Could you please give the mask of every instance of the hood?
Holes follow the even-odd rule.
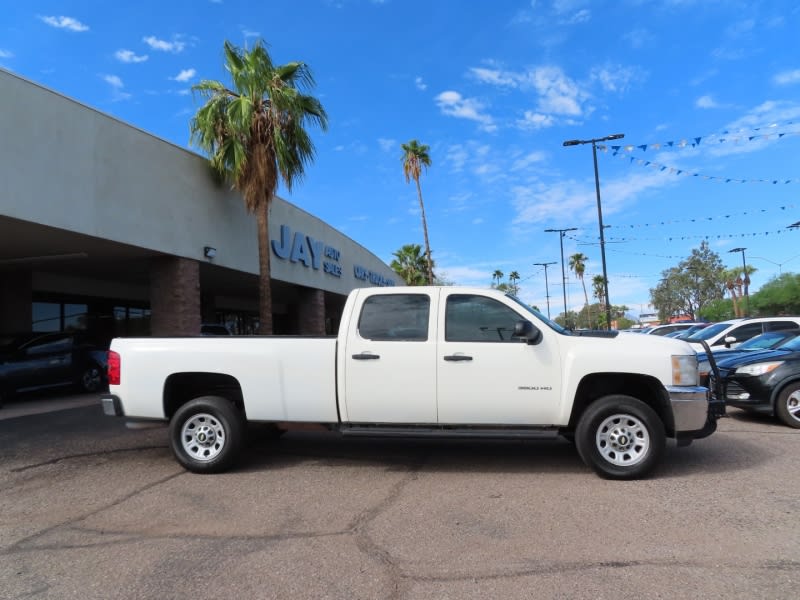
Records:
[[[796,360],[800,359],[800,352],[785,350],[764,350],[723,360],[718,362],[718,366],[728,369],[746,365],[777,360]]]

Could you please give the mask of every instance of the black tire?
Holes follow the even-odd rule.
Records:
[[[88,365],[81,373],[79,384],[80,388],[85,392],[92,393],[99,391],[103,384],[103,378],[102,369],[96,365]]]
[[[179,408],[171,420],[169,430],[170,446],[178,462],[189,471],[196,473],[218,473],[229,469],[236,461],[244,442],[246,429],[244,417],[227,398],[213,396],[206,396],[193,399]]]
[[[800,429],[800,382],[793,382],[784,388],[780,393],[776,401],[775,412],[780,421],[791,428]]]
[[[653,409],[638,399],[623,395],[611,395],[599,399],[590,405],[580,418],[575,434],[576,446],[581,459],[599,475],[603,478],[625,480],[642,478],[649,474],[661,460],[666,446],[666,437],[663,423]]]

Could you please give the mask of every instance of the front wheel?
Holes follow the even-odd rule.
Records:
[[[776,407],[776,414],[781,421],[787,426],[800,429],[800,383],[792,383],[781,391],[778,397]]]
[[[666,443],[666,438],[663,423],[653,409],[638,399],[622,395],[612,395],[601,398],[589,406],[581,417],[575,432],[576,446],[583,461],[603,478],[624,480],[641,478],[649,474],[662,458]]]
[[[243,416],[227,398],[206,396],[193,399],[179,408],[170,422],[170,444],[177,461],[188,470],[197,473],[215,473],[225,471],[234,464],[242,447],[245,435],[245,425]]]

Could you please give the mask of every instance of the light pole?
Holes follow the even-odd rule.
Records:
[[[568,319],[566,295],[566,279],[564,265],[564,260],[563,239],[566,232],[578,230],[574,228],[557,229],[556,228],[543,230],[546,232],[558,232],[560,235],[560,249],[561,259],[562,281],[562,287],[564,306],[564,319],[565,327],[569,325]]]
[[[742,247],[739,247],[729,250],[729,253],[741,252],[742,256],[743,266],[743,280],[745,300],[745,317],[749,316],[749,301],[748,278],[745,257],[745,252],[746,248]]]
[[[596,143],[620,139],[624,138],[624,134],[619,133],[599,138],[595,138],[587,140],[569,140],[563,142],[563,146],[570,146],[581,145],[591,143],[593,154],[594,169],[596,193],[600,239],[601,257],[604,282],[604,291],[606,303],[606,310],[607,326],[610,331],[611,327],[611,306],[608,287],[608,279],[605,252],[604,230],[602,214],[599,178],[596,149]]]
[[[550,314],[549,291],[547,270],[548,266],[556,264],[554,260],[553,262],[537,263],[532,263],[536,266],[540,266],[544,267],[545,275],[546,291],[546,295],[547,311],[548,319],[550,318]]]

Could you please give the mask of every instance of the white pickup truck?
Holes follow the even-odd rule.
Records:
[[[565,330],[515,298],[495,290],[449,287],[397,287],[355,289],[346,301],[337,337],[255,337],[121,338],[113,340],[109,354],[109,393],[102,398],[105,413],[137,421],[168,421],[170,445],[178,461],[191,472],[221,472],[233,464],[242,447],[248,421],[266,423],[274,433],[314,426],[346,435],[430,437],[565,437],[574,442],[583,461],[604,478],[629,479],[646,476],[662,458],[668,436],[682,446],[714,432],[719,410],[709,402],[706,388],[698,387],[696,352],[685,342],[653,336]]]

